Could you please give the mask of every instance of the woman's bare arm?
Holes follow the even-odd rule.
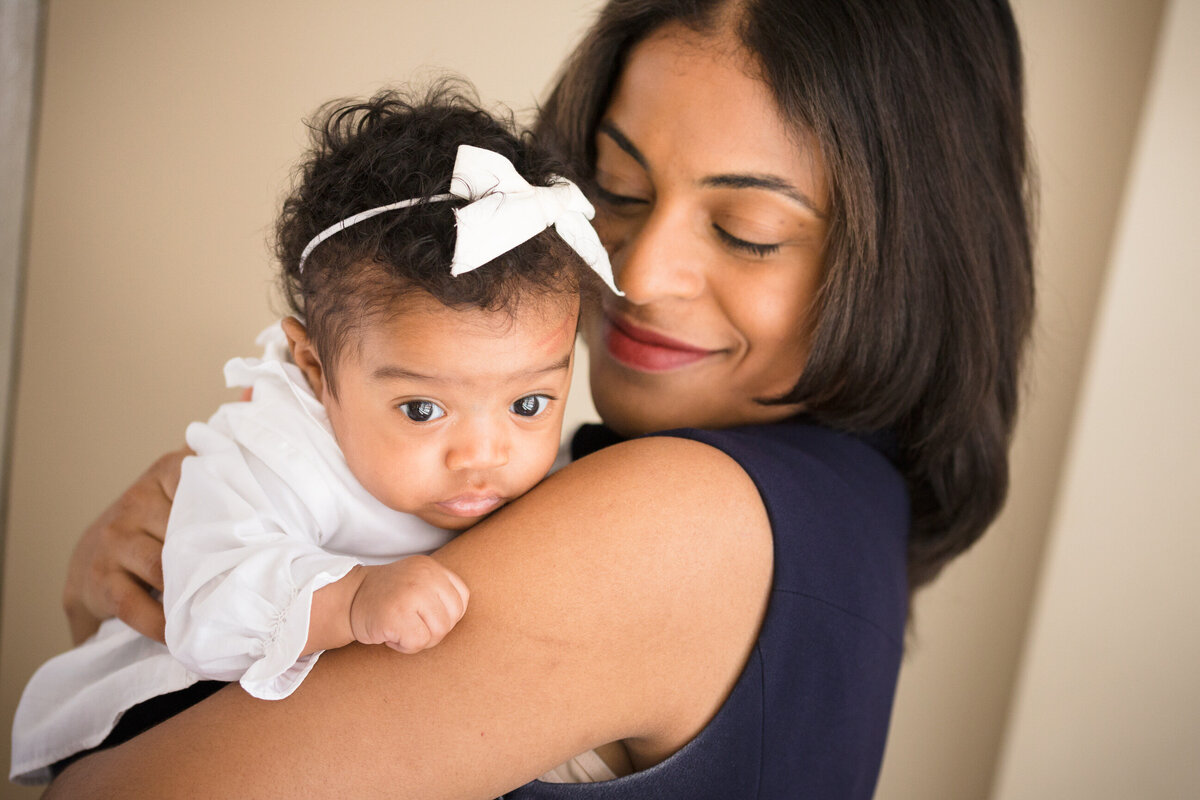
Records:
[[[612,447],[572,465],[438,552],[437,558],[460,575],[472,591],[469,612],[440,646],[409,657],[382,647],[351,646],[326,653],[299,691],[282,702],[256,701],[233,686],[120,747],[82,759],[52,785],[48,797],[177,796],[407,796],[427,798],[490,798],[518,786],[565,759],[605,742],[624,740],[638,769],[660,761],[692,738],[718,709],[742,670],[765,612],[772,565],[770,529],[754,484],[731,459],[704,444],[656,437]]]
[[[160,458],[86,529],[71,555],[63,597],[63,604],[74,644],[78,644],[95,632],[103,619],[116,616],[144,635],[164,641],[164,614],[161,604],[149,594],[147,587],[162,590],[161,549],[172,501],[179,478],[181,461],[191,452],[185,449],[167,454]]]

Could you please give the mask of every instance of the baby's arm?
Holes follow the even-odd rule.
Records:
[[[457,575],[428,556],[412,556],[389,564],[356,567],[340,580],[315,592],[313,597],[308,641],[305,646],[305,654],[343,646],[353,641],[368,644],[385,644],[401,653],[414,653],[437,645],[462,617],[467,605],[469,593],[464,583]]]
[[[368,644],[385,643],[401,652],[413,653],[438,644],[464,614],[468,591],[460,579],[428,556],[412,556],[387,564],[364,566],[356,556],[324,550],[321,532],[340,525],[336,506],[308,506],[303,497],[323,495],[320,475],[295,466],[304,461],[282,437],[261,431],[234,405],[218,411],[209,423],[189,426],[188,439],[197,455],[185,462],[164,548],[166,639],[172,654],[191,670],[208,678],[240,682],[249,694],[268,700],[288,696],[308,673],[321,651],[357,641]]]
[[[192,671],[214,680],[239,681],[250,694],[267,699],[287,696],[301,682],[317,658],[315,654],[305,654],[311,599],[316,591],[343,578],[360,564],[358,559],[321,548],[318,522],[293,490],[260,459],[234,441],[219,411],[209,425],[191,425],[188,439],[198,455],[185,460],[163,552],[166,641],[173,655]]]

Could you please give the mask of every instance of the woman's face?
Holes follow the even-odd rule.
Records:
[[[798,411],[798,406],[763,406],[754,400],[782,395],[796,383],[808,352],[813,301],[820,282],[827,225],[827,185],[819,156],[785,124],[753,61],[727,40],[700,36],[680,26],[666,26],[633,49],[596,134],[597,229],[610,252],[623,298],[606,293],[601,305],[586,312],[583,329],[589,348],[591,388],[597,409],[608,424],[625,435],[688,425],[709,428],[778,420]]]

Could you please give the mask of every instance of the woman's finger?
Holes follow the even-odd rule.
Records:
[[[182,450],[173,451],[162,456],[151,466],[147,473],[157,482],[158,487],[169,503],[173,500],[180,479],[182,460],[190,455],[194,455],[193,451],[186,447]],[[165,519],[163,526],[165,530]]]
[[[166,454],[158,459],[118,501],[118,513],[115,521],[127,530],[142,530],[160,541],[164,539],[172,502],[180,477],[182,460],[193,453],[189,450],[180,450]]]
[[[158,640],[163,638],[163,613],[157,600],[150,595],[146,586],[162,589],[161,548],[182,461],[191,451],[180,450],[161,457],[86,529],[72,552],[63,593],[63,603],[73,641],[78,644],[96,631],[102,620],[116,615],[138,630]]]
[[[161,603],[149,594],[146,588],[127,573],[121,572],[113,572],[109,576],[104,589],[105,605],[111,608],[113,614],[139,633],[160,642],[165,642],[165,616]]]
[[[163,577],[162,558],[163,540],[149,531],[141,530],[130,535],[116,555],[119,566],[147,585],[161,592],[163,588]]]

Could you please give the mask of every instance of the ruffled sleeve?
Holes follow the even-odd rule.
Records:
[[[318,659],[319,654],[301,655],[307,640],[313,592],[342,577],[359,562],[355,558],[322,550],[320,532],[326,520],[318,520],[310,498],[303,497],[250,448],[234,440],[234,426],[245,427],[246,422],[232,422],[224,408],[206,424],[195,423],[188,430],[188,443],[198,454],[185,460],[168,527],[163,556],[167,645],[174,656],[190,669],[210,679],[238,681],[252,696],[276,700],[292,693]],[[273,464],[287,463],[289,453],[279,452],[269,459]],[[286,450],[290,444],[281,438],[272,445]]]

